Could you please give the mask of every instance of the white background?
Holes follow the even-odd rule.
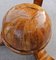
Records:
[[[43,6],[42,7],[46,10],[50,17],[52,22],[52,36],[51,40],[47,46],[46,49],[48,53],[56,59],[56,0],[44,0],[43,2]],[[13,52],[9,49],[7,47],[3,46],[4,47],[0,47],[0,60],[35,60],[33,56],[31,55],[26,55],[28,56],[23,55],[25,56],[17,54]],[[7,11],[13,6],[20,3],[32,3],[34,1],[32,0],[0,0],[0,31],[2,27],[2,22],[4,14],[5,16],[6,11]]]

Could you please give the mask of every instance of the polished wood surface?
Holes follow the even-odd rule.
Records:
[[[1,44],[2,42],[3,41],[5,45],[11,49],[13,51],[17,53],[24,54],[32,54],[33,53],[36,58],[36,60],[55,60],[53,58],[49,56],[45,50],[41,50],[43,49],[44,49],[44,48],[48,43],[51,36],[51,23],[50,19],[48,15],[42,7],[40,7],[42,4],[43,0],[34,0],[34,2],[35,4],[26,3],[17,5],[11,8],[6,14],[3,20],[2,28],[2,32],[1,35],[3,39],[2,41],[0,38]],[[36,52],[37,49],[38,52]]]
[[[37,49],[38,50],[40,50],[45,47],[48,42],[51,35],[51,24],[49,16],[47,14],[44,9],[37,5],[33,4],[19,4],[21,5],[17,5],[9,10],[4,18],[3,23],[2,34],[2,38],[3,36],[4,40],[9,46],[10,47],[16,50],[22,52],[20,51],[27,52],[33,53],[33,51]]]
[[[41,50],[40,52],[35,52],[34,55],[36,59],[37,60],[56,60],[54,59],[49,55],[48,54],[45,50]]]
[[[34,3],[40,6],[42,6],[43,0],[34,0]]]

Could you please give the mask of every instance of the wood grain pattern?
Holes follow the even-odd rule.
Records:
[[[41,50],[43,49],[44,49],[44,48],[47,44],[48,43],[51,36],[51,23],[50,19],[48,15],[42,7],[39,7],[42,5],[43,0],[34,0],[34,2],[35,4],[26,3],[17,5],[11,8],[6,14],[3,20],[3,22],[2,26],[3,24],[2,29],[2,36],[4,44],[8,47],[13,51],[17,53],[24,54],[32,54],[33,53],[36,58],[36,60],[55,60],[53,58],[49,56],[45,50]],[[38,52],[36,52],[37,49]],[[38,6],[39,4],[40,6]]]
[[[36,58],[36,60],[56,60],[50,56],[50,54],[49,56],[45,50],[41,50],[40,52],[35,52],[34,55]]]
[[[37,49],[38,50],[40,50],[45,47],[48,42],[51,35],[51,24],[50,19],[46,12],[45,13],[44,9],[39,6],[35,4],[19,4],[21,5],[17,5],[9,10],[4,18],[3,23],[2,34],[2,38],[3,36],[4,40],[9,46],[10,47],[16,50],[22,52],[20,51],[27,52],[33,53],[33,51]]]

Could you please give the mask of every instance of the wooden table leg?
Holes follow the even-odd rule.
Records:
[[[40,6],[42,6],[43,0],[34,0],[34,3]]]
[[[38,53],[36,52],[35,51],[34,55],[36,58],[36,60],[56,60],[54,59],[50,56],[49,56],[45,50],[43,50]]]
[[[3,46],[4,45],[2,40],[1,33],[0,34],[0,46]]]

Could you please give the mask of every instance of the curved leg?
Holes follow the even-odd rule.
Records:
[[[4,45],[2,40],[1,33],[0,34],[0,46]]]
[[[36,58],[36,60],[55,60],[50,56],[49,56],[45,50],[40,51],[39,53],[35,52],[34,55]]]

